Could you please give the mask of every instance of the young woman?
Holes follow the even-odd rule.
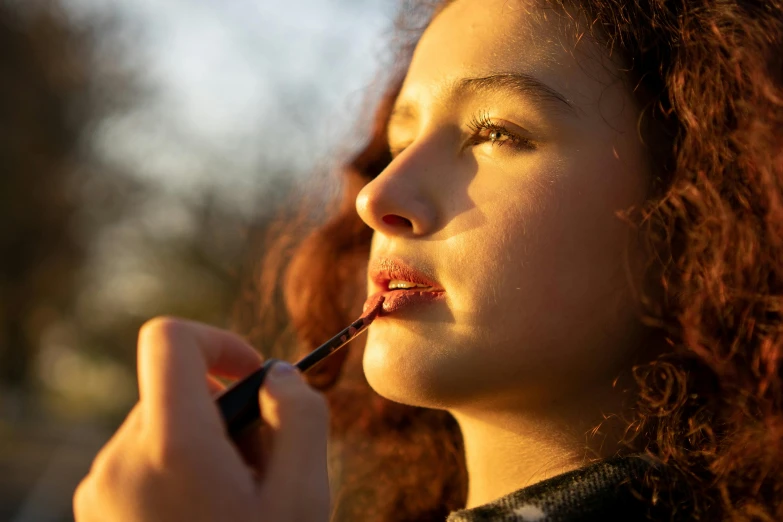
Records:
[[[287,365],[277,364],[259,398],[267,427],[237,448],[226,437],[210,393],[220,387],[207,373],[241,377],[262,363],[251,347],[229,333],[175,319],[155,319],[142,328],[139,340],[139,402],[75,493],[77,521],[230,520],[289,521],[365,520],[535,521],[638,520],[770,521],[783,519],[782,305],[783,279],[783,104],[782,74],[783,14],[780,2],[689,0],[458,0],[440,4],[379,110],[369,145],[346,167],[343,202],[336,217],[302,242],[286,274],[286,302],[305,353],[358,316],[365,297],[382,292],[389,307],[370,327],[365,343],[339,352],[308,376],[310,385],[328,392],[332,423],[330,475],[327,479],[327,402]]]

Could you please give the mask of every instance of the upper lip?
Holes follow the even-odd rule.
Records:
[[[369,268],[369,274],[371,279],[376,286],[378,291],[389,291],[388,283],[392,280],[399,280],[424,285],[431,287],[430,291],[444,291],[441,285],[432,277],[427,274],[423,271],[415,268],[399,259],[383,258],[372,259]]]

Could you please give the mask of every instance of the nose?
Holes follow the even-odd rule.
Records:
[[[411,146],[392,161],[386,169],[360,191],[356,199],[356,209],[362,220],[374,230],[389,235],[408,236],[412,237],[429,235],[437,228],[437,217],[436,195],[426,177],[432,174],[433,165],[425,150],[416,150]]]

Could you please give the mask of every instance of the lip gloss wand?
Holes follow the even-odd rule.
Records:
[[[262,367],[243,379],[235,383],[224,391],[216,400],[218,406],[227,428],[229,434],[234,441],[246,430],[257,426],[261,421],[258,399],[258,394],[267,372],[271,366],[280,361],[276,359],[268,359]],[[369,305],[359,318],[323,344],[304,357],[294,365],[303,373],[360,335],[378,316],[381,311],[384,300],[383,296],[378,296]]]

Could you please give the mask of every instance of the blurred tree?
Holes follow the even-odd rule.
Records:
[[[89,18],[70,18],[64,0],[0,0],[0,267],[0,386],[25,390],[41,375],[47,388],[91,408],[77,388],[89,387],[95,395],[106,395],[93,377],[99,367],[118,363],[131,375],[135,361],[136,331],[144,321],[158,314],[177,315],[226,327],[231,323],[232,306],[240,295],[235,329],[257,339],[261,332],[282,331],[286,325],[278,294],[250,306],[261,286],[271,288],[271,281],[260,282],[256,267],[268,243],[262,238],[280,231],[268,227],[279,209],[298,199],[297,175],[262,156],[254,167],[237,166],[230,157],[216,156],[186,133],[172,136],[165,120],[155,109],[155,86],[151,86],[131,50],[124,47],[133,38],[116,38],[117,28],[128,21],[113,18],[118,13],[91,14]],[[214,186],[166,188],[135,171],[140,163],[112,156],[99,147],[115,147],[119,140],[144,136],[157,128],[164,145],[155,154],[186,150],[189,163],[204,172],[248,176],[258,180],[258,188],[245,186],[242,202],[251,198],[256,204],[234,205],[213,195]],[[114,142],[98,139],[114,121],[129,134],[110,134]],[[67,332],[54,341],[45,332]],[[57,360],[80,361],[76,364],[57,365]],[[43,359],[45,369],[33,367]]]
[[[23,2],[0,0],[0,186],[0,382],[15,388],[24,387],[30,382],[31,362],[44,326],[61,315],[73,297],[74,278],[85,254],[85,245],[76,227],[79,202],[77,188],[83,179],[86,151],[84,140],[96,113],[103,112],[105,100],[93,82],[96,68],[95,41],[93,34],[69,23],[61,6],[54,0]]]

